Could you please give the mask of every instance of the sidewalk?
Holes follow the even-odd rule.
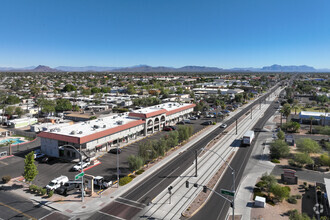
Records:
[[[274,117],[273,115],[269,120],[264,127],[270,128],[270,132],[260,133],[257,141],[254,148],[249,161],[244,172],[244,176],[238,188],[235,201],[235,211],[236,215],[242,215],[242,219],[246,220],[250,219],[253,203],[253,189],[258,179],[266,172],[271,173],[275,165],[268,160],[269,150],[269,145],[263,145],[263,143],[270,143],[272,140],[272,131],[276,126],[276,124],[272,122]],[[258,158],[255,157],[258,156]]]

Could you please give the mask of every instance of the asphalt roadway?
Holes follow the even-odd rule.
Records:
[[[175,158],[163,167],[150,176],[141,184],[125,193],[120,197],[100,210],[90,217],[90,219],[131,219],[141,211],[142,207],[149,204],[152,200],[154,198],[167,187],[189,167],[190,167],[194,160],[195,155],[195,151],[203,147],[225,129],[219,127],[208,134],[197,142],[186,151]],[[219,215],[219,210],[221,210],[220,215],[225,217],[218,219],[225,219],[229,205],[217,197],[212,196],[208,203],[204,207],[193,219],[202,219],[206,216],[210,219],[216,219]],[[248,158],[246,154],[251,155],[252,146],[247,148],[241,148],[236,155],[232,164],[235,170],[239,170],[236,183],[238,184],[244,170]],[[234,117],[225,122],[229,127],[238,118],[249,111],[255,104],[259,104],[260,100],[256,100],[252,105],[243,109]],[[220,188],[230,188],[232,179],[230,171],[227,170],[225,176],[219,184]],[[259,121],[255,127],[261,128],[262,126],[275,111],[274,105],[271,105],[264,117]],[[264,98],[275,91],[279,87],[277,86],[269,92],[267,94]],[[210,216],[216,217],[215,218],[209,217]]]
[[[217,195],[213,193],[211,197],[199,212],[190,219],[195,220],[203,219],[206,215],[208,219],[221,220],[226,219],[228,211],[230,204],[224,199]],[[233,169],[234,169],[236,173],[235,184],[236,185],[235,190],[240,182],[245,168],[247,163],[249,159],[255,143],[253,140],[251,147],[243,147],[239,149],[230,164]],[[215,191],[219,192],[223,189],[228,189],[233,190],[232,173],[230,169],[227,169],[224,175],[221,179],[215,190]],[[275,106],[277,105],[273,102],[266,111],[263,117],[260,119],[258,121],[254,127],[254,130],[261,130],[269,118],[276,112]],[[256,136],[254,140],[258,139],[259,132],[255,132]],[[232,200],[232,197],[227,197],[228,199]]]

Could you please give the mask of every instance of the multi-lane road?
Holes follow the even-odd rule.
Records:
[[[140,184],[122,195],[113,202],[109,204],[94,214],[91,218],[94,219],[131,219],[135,216],[161,192],[168,187],[171,183],[191,166],[195,157],[195,150],[198,150],[206,145],[210,141],[212,140],[225,129],[218,127],[191,146],[190,148],[179,155],[147,178]],[[202,219],[198,215],[203,216],[216,216],[216,218],[208,218],[211,219],[224,219],[228,210],[228,204],[212,196],[211,198],[204,208],[198,213],[194,219]],[[234,161],[242,161],[239,163],[232,163],[233,168],[238,171],[236,184],[238,184],[244,169],[246,163],[248,159],[247,155],[251,154],[252,147],[248,148],[240,148],[236,154]],[[275,91],[279,87],[277,86],[262,97],[262,99],[256,100],[247,107],[236,114],[235,117],[230,118],[226,123],[230,126],[236,119],[249,112],[254,105],[258,104]],[[227,188],[231,188],[231,173],[227,170],[218,187]],[[259,127],[266,121],[271,114],[271,110],[275,107],[271,105],[268,111],[264,114],[265,116],[258,122],[256,126]],[[206,211],[210,208],[211,209],[221,210],[220,214],[213,211],[210,213]]]

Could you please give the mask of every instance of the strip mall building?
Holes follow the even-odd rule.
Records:
[[[117,146],[118,143],[127,142],[131,139],[135,139],[141,136],[146,136],[162,129],[163,126],[168,125],[172,125],[190,116],[196,104],[185,104],[173,102],[169,102],[167,103],[161,104],[137,110],[127,113],[119,114],[79,123],[58,128],[54,128],[48,131],[42,132],[38,135],[41,139],[41,151],[49,156],[70,159],[75,159],[79,157],[75,150],[69,147],[65,147],[65,145],[70,145],[75,147],[76,149],[81,150],[88,155],[91,156],[97,151],[102,150],[108,150],[113,146]]]

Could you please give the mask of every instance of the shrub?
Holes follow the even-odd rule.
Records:
[[[284,188],[288,188],[287,189],[290,193],[291,189],[289,186],[284,186]]]
[[[145,170],[141,169],[137,171],[136,170],[135,174],[138,175],[142,174],[144,171]]]
[[[288,156],[290,151],[288,144],[282,140],[277,140],[273,142],[272,142],[270,146],[270,154],[271,158],[276,159],[283,158]]]
[[[11,176],[7,175],[2,177],[2,181],[5,183],[7,183],[11,180]]]
[[[303,182],[304,186],[307,186],[307,182]]]
[[[297,199],[301,199],[302,197],[302,196],[298,194],[299,195],[295,195],[296,200]]]
[[[128,158],[129,168],[132,170],[137,170],[141,168],[141,167],[144,163],[143,158],[139,156],[134,155],[130,155]]]
[[[297,200],[294,196],[290,196],[287,200],[287,202],[293,204],[297,204]]]
[[[296,166],[296,164],[294,160],[293,159],[289,159],[288,162],[290,166]]]
[[[265,186],[267,184],[263,181],[259,181],[255,186],[259,188],[261,188]]]
[[[36,191],[37,187],[37,186],[32,184],[32,185],[29,186],[29,190],[32,191]]]
[[[42,188],[38,186],[37,185],[35,190],[38,194],[42,194],[41,193]]]
[[[48,192],[48,196],[49,198],[53,196],[54,192],[55,191],[51,190]]]
[[[275,163],[279,163],[281,162],[277,159],[272,159],[271,162]]]
[[[212,125],[216,125],[216,122],[213,122]]]
[[[47,192],[48,191],[44,188],[41,188],[40,191],[40,193],[42,196],[46,194]]]
[[[131,175],[129,176],[133,179],[136,178],[136,175]]]
[[[126,176],[122,178],[119,180],[119,185],[122,186],[127,184],[132,181],[132,178],[130,176]]]

